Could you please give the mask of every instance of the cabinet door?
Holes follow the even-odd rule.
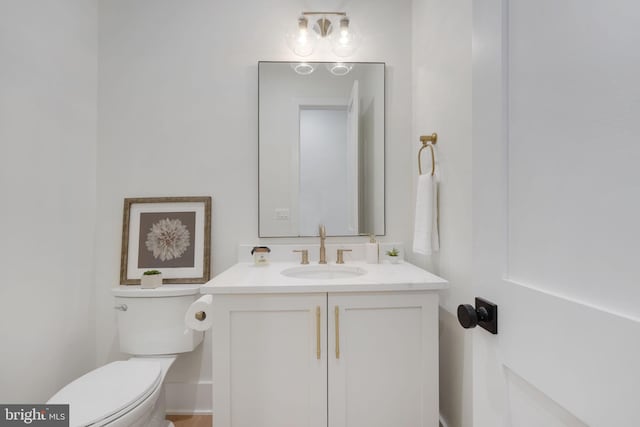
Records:
[[[327,427],[326,302],[326,294],[308,294],[304,295],[225,295],[215,296],[213,306],[214,317],[212,341],[213,345],[213,410],[216,427]]]
[[[436,293],[414,293],[388,294],[328,294],[328,347],[329,427],[438,427],[438,297]]]

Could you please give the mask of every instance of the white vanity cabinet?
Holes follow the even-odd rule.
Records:
[[[215,427],[438,427],[438,293],[433,291],[410,291],[392,292],[231,293],[213,295],[213,411]]]
[[[327,363],[326,294],[266,294],[262,295],[215,295],[212,308],[213,316],[213,410],[215,427],[327,427]]]
[[[329,294],[327,299],[329,316],[328,321],[328,427],[438,427],[438,295],[434,292],[400,292],[396,293],[367,293]]]

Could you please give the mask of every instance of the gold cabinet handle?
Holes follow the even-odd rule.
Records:
[[[320,306],[317,306],[316,309],[316,356],[319,361],[321,358],[321,310]]]
[[[334,310],[335,324],[335,351],[336,359],[340,359],[340,349],[339,328],[339,307],[335,306]]]

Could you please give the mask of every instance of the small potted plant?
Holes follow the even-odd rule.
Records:
[[[396,248],[395,247],[390,250],[386,251],[386,255],[388,256],[389,262],[393,264],[397,264],[400,260],[400,251]]]
[[[151,289],[159,287],[162,285],[162,273],[157,270],[148,270],[143,273],[141,280],[141,288],[146,288]]]

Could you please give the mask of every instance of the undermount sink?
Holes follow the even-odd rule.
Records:
[[[288,277],[304,279],[327,280],[349,278],[360,276],[365,274],[367,271],[359,267],[349,266],[327,265],[316,265],[312,266],[294,267],[283,270],[281,274]]]

